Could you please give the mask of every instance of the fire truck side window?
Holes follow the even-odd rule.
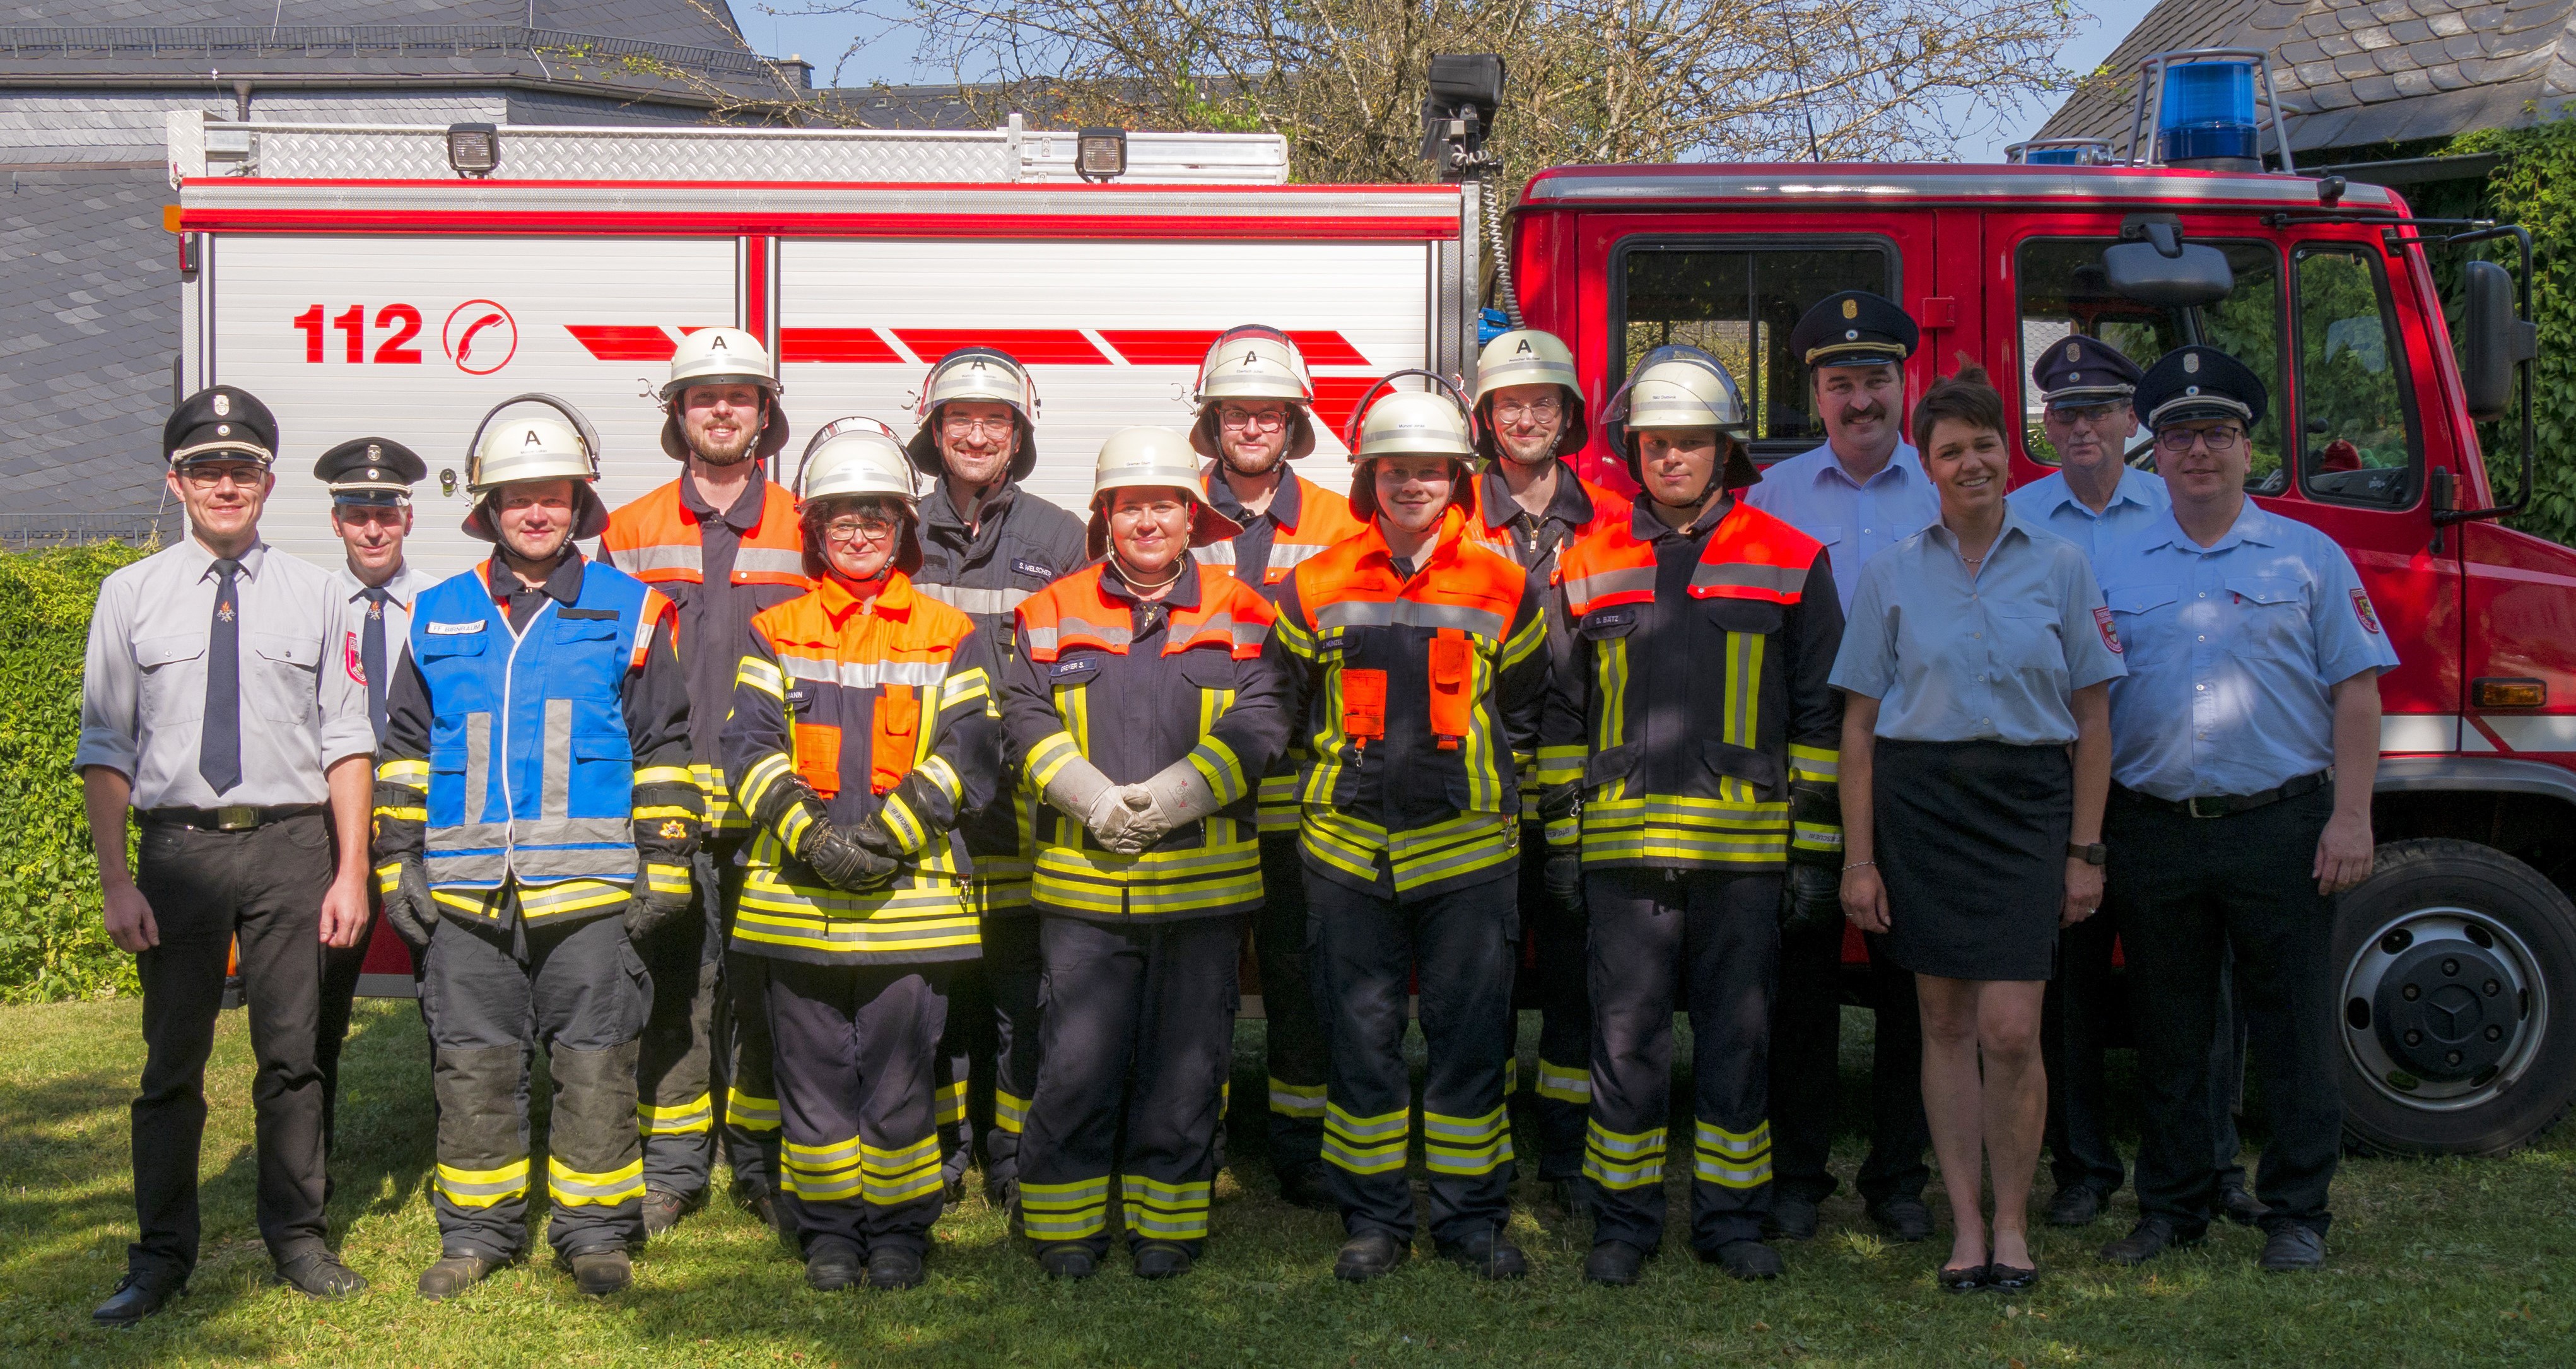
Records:
[[[2278,250],[2267,242],[2194,239],[2225,250],[2233,272],[2234,290],[2220,302],[2189,312],[2141,304],[2111,292],[2101,264],[2101,253],[2119,240],[2111,237],[2043,237],[2024,240],[2015,254],[2021,350],[2019,372],[2025,450],[2036,463],[2055,466],[2058,458],[2045,435],[2030,368],[2048,347],[2077,332],[2108,342],[2144,369],[2169,350],[2194,340],[2222,348],[2257,372],[2271,394],[2273,408],[2254,425],[2248,489],[2257,494],[2278,494],[2288,488],[2282,441],[2282,281]],[[2132,439],[2130,465],[2153,471],[2152,445],[2143,431]]]
[[[1815,302],[1840,291],[1860,288],[1896,298],[1898,282],[1894,247],[1877,239],[1823,240],[1771,245],[1731,241],[1722,247],[1692,243],[1631,243],[1622,248],[1614,326],[1621,341],[1606,388],[1614,391],[1632,366],[1655,347],[1673,343],[1695,345],[1718,357],[1736,379],[1755,423],[1751,452],[1763,464],[1806,452],[1824,439],[1802,363],[1788,351],[1788,337],[1801,314]]]
[[[2412,502],[2417,461],[2401,340],[2394,325],[2377,256],[2355,245],[2304,245],[2295,255],[2299,398],[2302,431],[2300,472],[2305,493],[2322,500],[2396,507]]]

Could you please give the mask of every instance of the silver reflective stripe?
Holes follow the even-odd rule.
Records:
[[[1327,550],[1327,546],[1321,545],[1274,542],[1269,553],[1269,567],[1273,569],[1293,568],[1305,559]]]
[[[1055,651],[1058,639],[1058,630],[1052,627],[1033,627],[1026,630],[1023,646],[1026,650],[1049,652]]]
[[[983,589],[916,583],[915,587],[932,598],[971,615],[1001,615],[1011,613],[1031,595],[1031,591],[1016,589]]]
[[[541,821],[569,818],[569,791],[573,766],[571,748],[574,701],[568,698],[545,700],[543,751],[541,755]]]
[[[1565,589],[1568,602],[1577,606],[1587,605],[1613,594],[1637,592],[1653,593],[1655,573],[1653,566],[1606,571],[1565,581]]]
[[[1322,605],[1315,613],[1320,629],[1394,626],[1440,629],[1456,629],[1500,639],[1507,624],[1502,615],[1458,605],[1433,604],[1403,599],[1388,601],[1343,601]]]
[[[491,716],[487,711],[468,714],[466,721],[466,754],[464,780],[463,822],[469,828],[484,823],[490,763]]]
[[[1201,564],[1232,566],[1237,560],[1233,543],[1229,540],[1209,544],[1192,548],[1190,553],[1193,560]],[[1276,551],[1272,564],[1276,564]]]
[[[1693,588],[1731,587],[1752,588],[1787,594],[1800,592],[1808,577],[1808,570],[1749,563],[1702,563],[1695,567],[1691,582]]]
[[[1226,633],[1236,646],[1259,645],[1266,640],[1268,625],[1263,623],[1238,621],[1229,613],[1218,613],[1207,619],[1200,630],[1212,629]]]
[[[803,552],[745,546],[737,549],[734,565],[735,572],[753,572],[787,574],[802,576],[804,572]]]
[[[702,571],[702,556],[700,546],[693,544],[670,544],[619,549],[611,555],[615,568],[631,573],[671,570]]]
[[[778,664],[793,679],[832,683],[855,689],[871,689],[883,684],[899,684],[925,688],[935,687],[943,681],[950,668],[948,663],[933,661],[905,662],[845,662],[780,655]]]

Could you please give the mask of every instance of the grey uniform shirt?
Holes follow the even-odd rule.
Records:
[[[440,578],[419,570],[406,562],[381,586],[388,595],[384,606],[385,680],[381,683],[388,696],[408,647],[412,608],[419,594],[439,583]],[[343,606],[343,633],[340,643],[339,669],[358,681],[363,702],[366,686],[362,663],[369,602],[363,597],[367,586],[344,561],[329,573],[332,585]]]
[[[1992,740],[2023,747],[2072,743],[2079,732],[2070,707],[2073,691],[2125,675],[2119,641],[2084,550],[2009,510],[1980,574],[1971,579],[1951,530],[1937,521],[1872,558],[1861,574],[1829,683],[1848,692],[1882,700],[1874,735],[1894,740],[1945,742]]]
[[[241,782],[218,796],[199,774],[211,626],[218,585],[213,554],[192,538],[110,575],[102,587],[88,638],[76,767],[107,766],[130,777],[134,808],[294,805],[328,801],[326,769],[343,758],[370,755],[375,747],[364,688],[338,658],[344,643],[345,608],[328,572],[259,543],[240,559],[238,645]]]

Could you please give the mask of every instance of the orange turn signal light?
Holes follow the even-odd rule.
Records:
[[[2547,686],[2543,680],[2523,678],[2480,678],[2474,682],[2474,696],[2479,709],[2530,709],[2544,707],[2547,702]]]

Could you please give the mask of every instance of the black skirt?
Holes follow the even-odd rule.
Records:
[[[2019,746],[1990,741],[1947,743],[1881,740],[1874,745],[1875,859],[1887,892],[1891,928],[1885,946],[1896,965],[1920,974],[1967,980],[2031,981],[2053,978],[2073,803],[2071,757],[2064,746]]]

